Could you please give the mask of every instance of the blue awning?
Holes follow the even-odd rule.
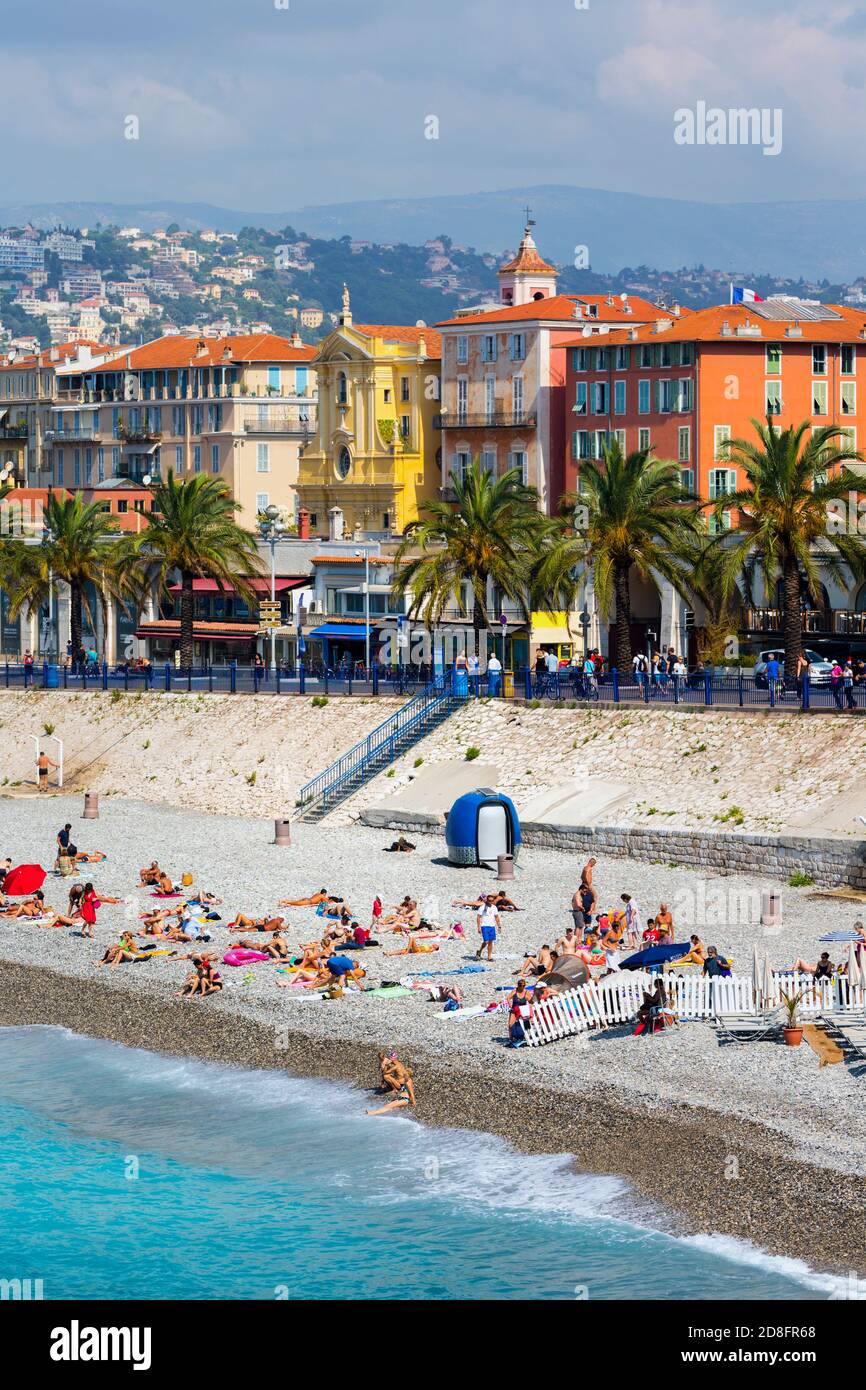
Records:
[[[366,629],[364,624],[355,625],[343,624],[325,624],[304,635],[309,639],[356,639],[364,642],[366,635]],[[371,621],[370,626],[371,635],[379,625]]]

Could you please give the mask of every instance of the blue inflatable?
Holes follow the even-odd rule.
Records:
[[[449,860],[456,864],[468,865],[495,864],[499,854],[510,854],[517,860],[521,838],[518,814],[512,801],[506,796],[489,789],[479,789],[461,796],[452,806],[447,819],[445,833]]]

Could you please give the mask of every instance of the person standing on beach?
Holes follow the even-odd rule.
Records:
[[[492,962],[493,954],[493,945],[497,938],[497,932],[501,927],[500,917],[496,904],[495,894],[487,894],[484,903],[477,914],[477,928],[482,940],[476,955],[476,959],[480,960],[485,944],[487,948],[487,960]]]
[[[38,776],[38,788],[40,793],[48,792],[48,781],[49,769],[58,769],[58,764],[51,760],[44,752],[40,752],[37,760]]]

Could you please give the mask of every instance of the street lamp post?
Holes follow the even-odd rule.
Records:
[[[499,620],[501,626],[502,644],[502,660],[503,674],[506,666],[506,646],[507,616],[501,612]]]
[[[276,505],[272,504],[267,507],[265,514],[267,520],[259,524],[260,536],[269,543],[271,558],[270,593],[271,602],[275,604],[275,546],[284,529],[279,522],[280,510]],[[270,631],[270,670],[276,669],[275,652],[276,630],[272,625]]]
[[[365,669],[369,680],[370,666],[370,649],[371,645],[370,622],[370,563],[369,548],[365,547],[363,555],[365,566],[364,593],[365,633]],[[356,550],[356,556],[360,557],[362,552]]]
[[[584,607],[579,616],[579,621],[582,629],[583,649],[583,656],[585,662],[588,656],[588,632],[591,620],[588,610]]]

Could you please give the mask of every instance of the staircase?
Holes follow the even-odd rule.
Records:
[[[443,723],[468,697],[454,694],[448,686],[433,684],[414,697],[317,777],[308,782],[300,791],[296,805],[296,819],[311,822],[321,820],[338,804],[351,795],[381,770]]]

